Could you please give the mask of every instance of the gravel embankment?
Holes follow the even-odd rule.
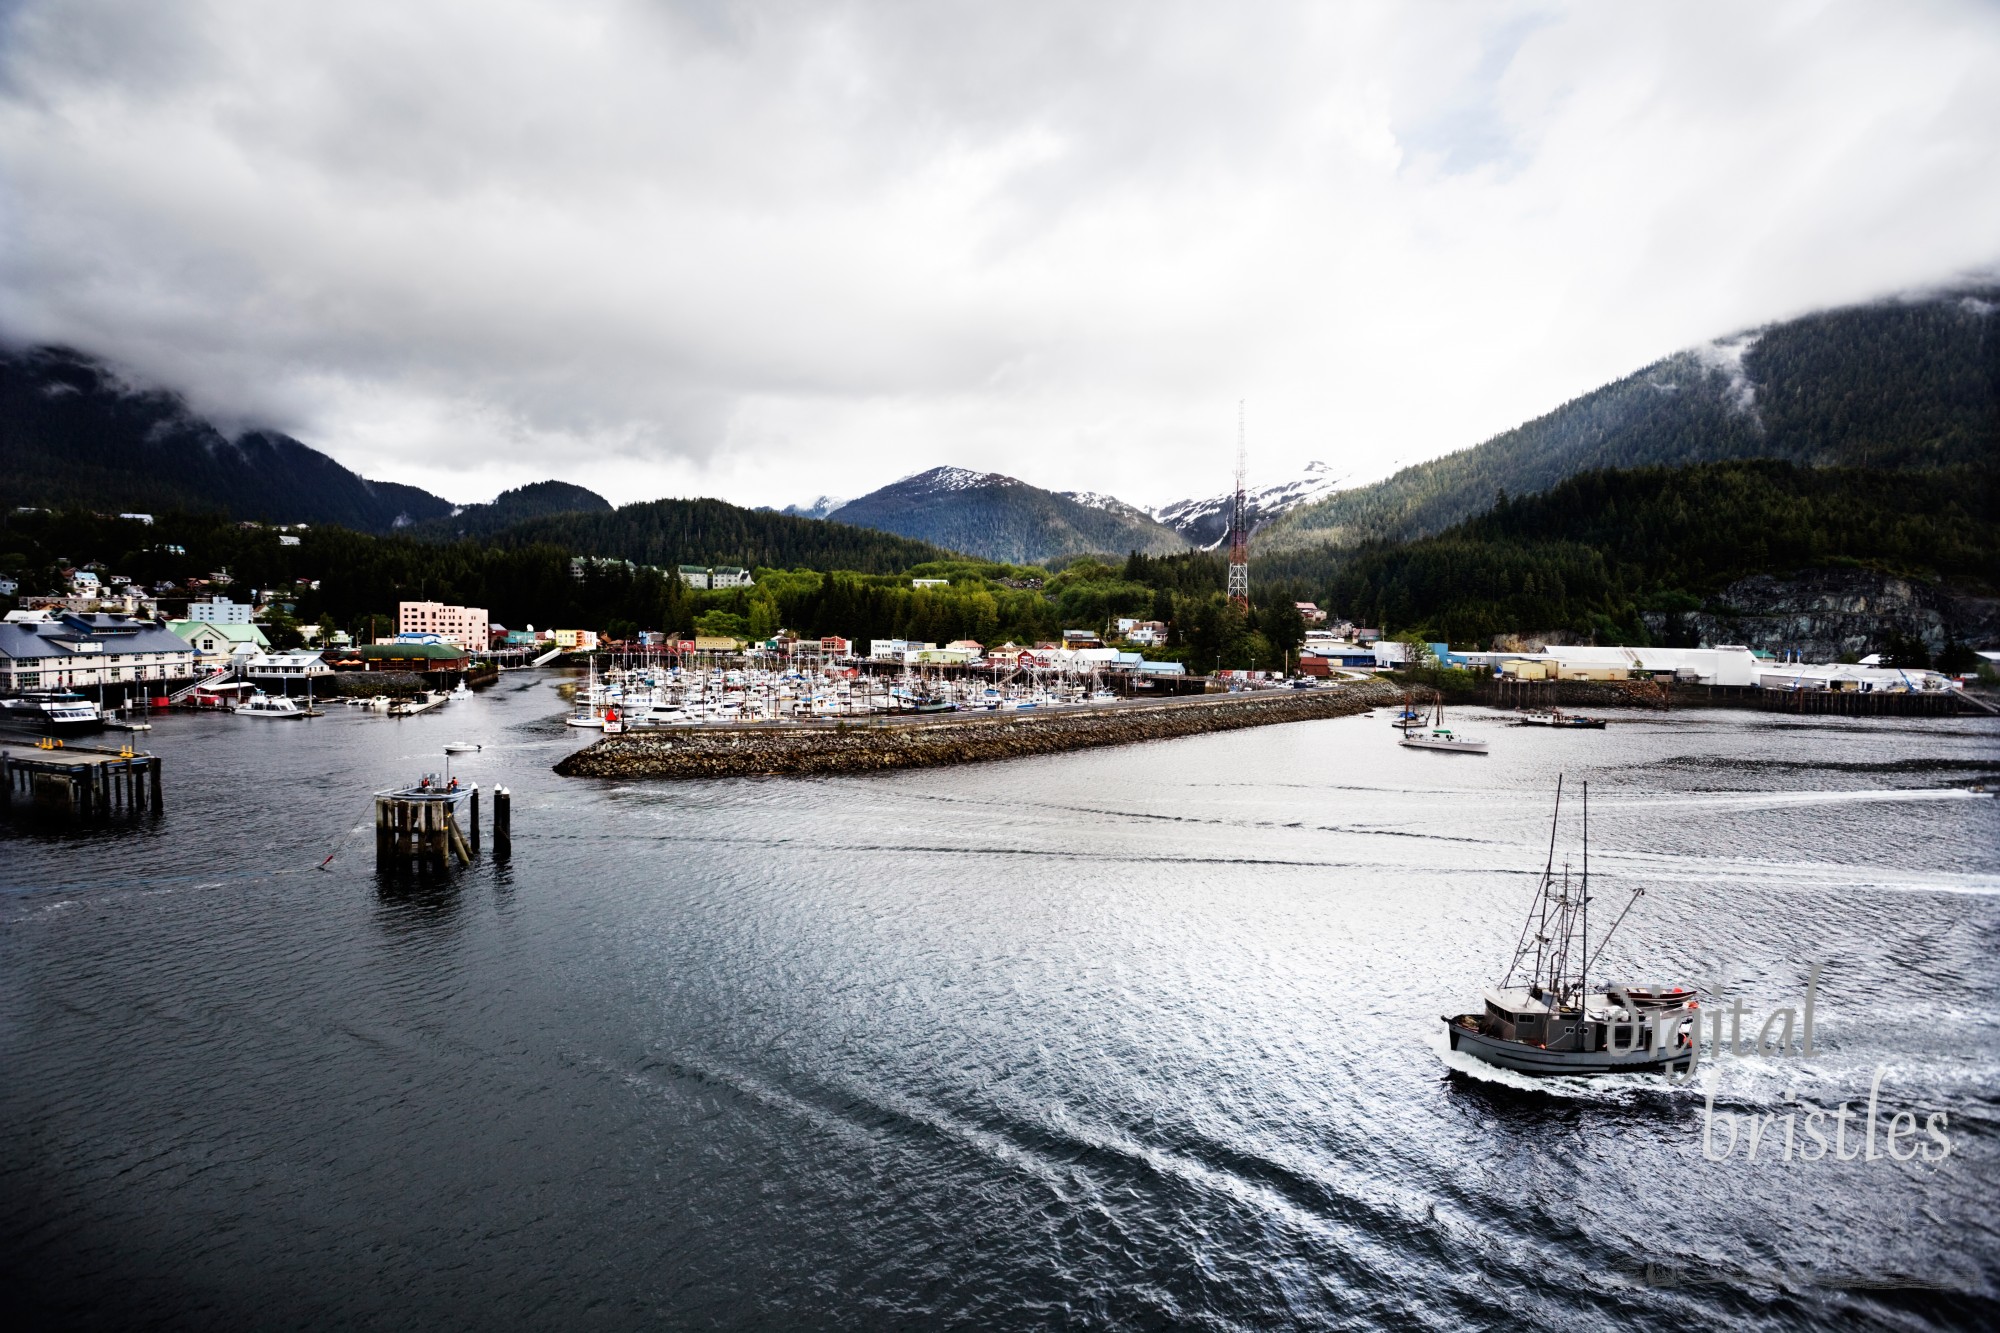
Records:
[[[1085,709],[943,715],[943,719],[842,726],[671,727],[608,736],[560,761],[555,771],[566,776],[606,778],[706,778],[753,775],[812,775],[937,766],[1035,755],[1350,715],[1400,700],[1401,690],[1383,682],[1360,682],[1336,688],[1202,697]]]

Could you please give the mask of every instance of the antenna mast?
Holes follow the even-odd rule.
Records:
[[[1248,535],[1246,490],[1246,456],[1244,402],[1239,399],[1239,436],[1230,531],[1230,559],[1226,592],[1231,603],[1245,610],[1249,607],[1248,557],[1247,553]]]

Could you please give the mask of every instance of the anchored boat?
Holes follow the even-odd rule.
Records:
[[[1644,888],[1637,891],[1592,951],[1588,929],[1589,885],[1587,783],[1584,790],[1582,874],[1573,881],[1568,863],[1558,875],[1553,864],[1562,789],[1559,778],[1548,859],[1508,972],[1498,986],[1484,989],[1482,1012],[1444,1016],[1450,1048],[1497,1066],[1533,1075],[1687,1071],[1693,1067],[1698,1006],[1694,990],[1682,987],[1609,986],[1592,994],[1588,975]]]
[[[1520,725],[1570,729],[1604,729],[1607,722],[1603,719],[1580,715],[1566,714],[1556,708],[1548,711],[1528,711],[1521,714],[1518,720]]]
[[[1406,727],[1398,743],[1404,747],[1451,752],[1484,754],[1488,752],[1488,744],[1484,739],[1460,735],[1444,725],[1444,708],[1441,694],[1436,702],[1434,717],[1428,727],[1416,728]]]

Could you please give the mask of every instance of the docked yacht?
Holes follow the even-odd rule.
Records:
[[[1588,931],[1589,879],[1586,783],[1584,796],[1582,876],[1573,880],[1567,863],[1559,874],[1552,863],[1557,830],[1552,823],[1549,855],[1510,967],[1498,985],[1484,989],[1482,1012],[1444,1016],[1450,1048],[1494,1065],[1530,1075],[1592,1075],[1621,1072],[1691,1072],[1696,1058],[1698,1004],[1692,988],[1610,985],[1594,993],[1589,979],[1606,945],[1644,889],[1638,890],[1593,949]],[[1562,783],[1558,782],[1556,816],[1559,821]]]
[[[287,696],[257,694],[237,706],[235,712],[242,716],[270,718],[304,718],[308,713]]]
[[[11,719],[40,727],[53,734],[75,734],[102,730],[105,720],[100,709],[81,694],[67,690],[30,690],[16,697],[0,700],[0,708]]]

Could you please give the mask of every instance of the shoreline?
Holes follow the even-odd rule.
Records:
[[[1401,701],[1401,689],[1371,681],[1336,688],[1188,698],[1069,711],[951,714],[948,719],[872,725],[794,728],[768,724],[720,728],[673,727],[604,737],[553,766],[565,777],[685,779],[748,776],[808,776],[942,766],[1049,754],[1358,714]]]

